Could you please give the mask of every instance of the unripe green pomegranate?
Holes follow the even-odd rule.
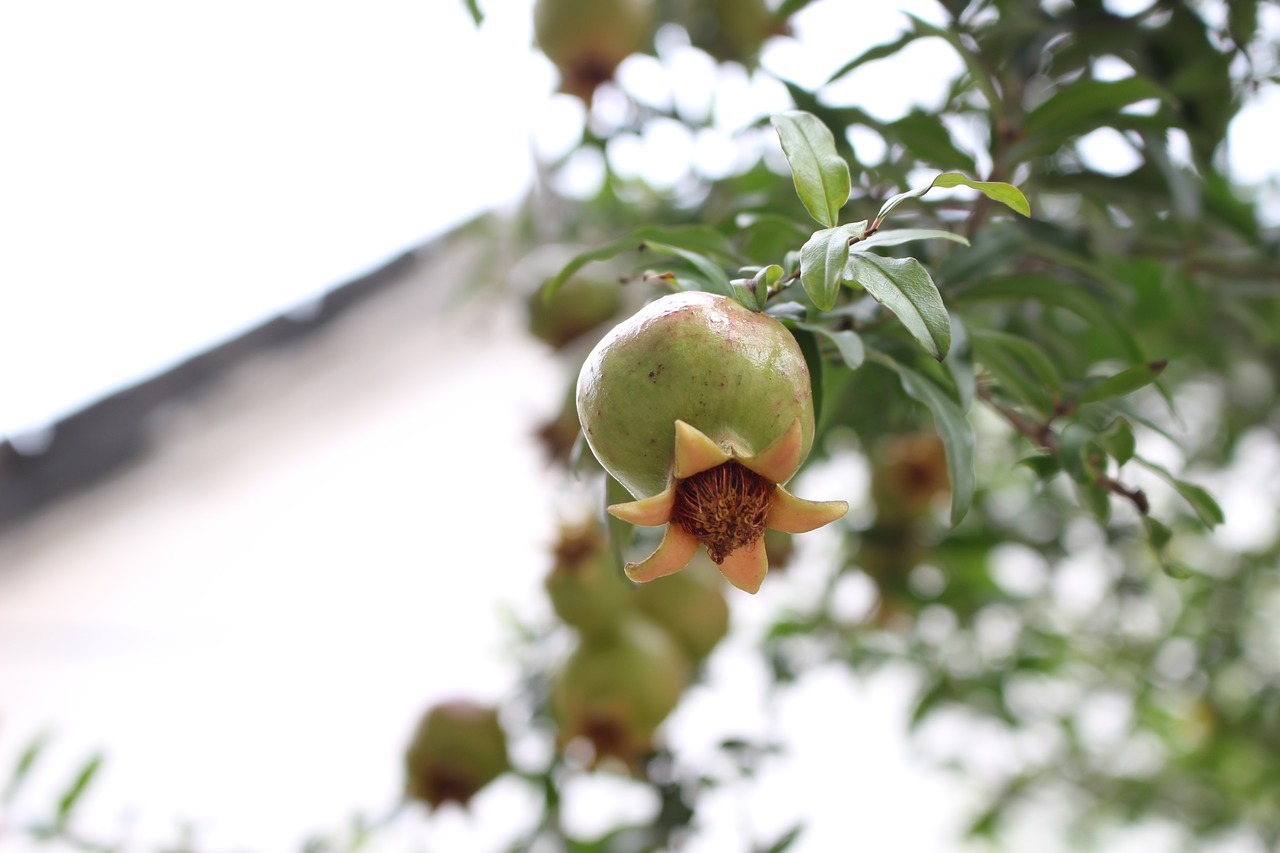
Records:
[[[609,332],[586,359],[577,383],[577,409],[587,442],[602,466],[638,500],[609,507],[610,513],[630,523],[649,526],[666,525],[662,542],[650,558],[626,568],[631,580],[642,583],[681,570],[702,544],[730,583],[753,594],[758,590],[769,565],[761,539],[767,527],[791,533],[806,532],[843,516],[848,508],[844,501],[814,502],[798,499],[782,487],[809,454],[814,430],[811,381],[802,351],[788,330],[768,315],[750,310],[730,299],[708,293],[684,292],[657,299]]]
[[[560,71],[562,91],[578,97],[589,105],[597,85],[612,79],[615,70],[622,60],[645,47],[654,29],[655,13],[652,0],[537,0],[534,10],[534,29],[538,45]]]
[[[764,43],[770,36],[787,34],[788,28],[785,23],[778,21],[764,0],[678,0],[676,7],[677,19],[685,28],[693,45],[703,50],[720,62],[734,61],[753,67]]]
[[[552,700],[563,744],[580,737],[591,742],[597,761],[609,755],[631,766],[651,750],[654,732],[676,706],[691,677],[690,667],[673,639],[660,628],[642,617],[631,615],[619,621],[614,631],[598,635],[584,635],[554,680]]]
[[[535,291],[527,300],[529,330],[534,336],[555,349],[561,349],[607,321],[620,310],[622,303],[620,290],[617,283],[577,277],[573,277],[555,291],[550,300],[546,299],[541,290]]]
[[[467,700],[453,700],[438,704],[425,712],[405,754],[406,796],[424,802],[434,809],[451,800],[465,807],[477,792],[510,768],[505,736],[495,709]]]
[[[697,663],[707,657],[728,632],[730,615],[724,592],[725,585],[714,564],[704,556],[696,556],[687,570],[632,588],[629,594],[636,607],[666,631],[680,646],[691,662]]]
[[[596,525],[583,528],[563,530],[555,549],[556,561],[544,584],[554,611],[563,622],[585,634],[595,635],[614,630],[625,611],[631,606],[631,585],[619,574],[601,531]]]

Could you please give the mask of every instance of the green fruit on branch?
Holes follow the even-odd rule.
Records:
[[[629,55],[643,49],[650,39],[655,23],[654,4],[648,0],[537,0],[534,10],[534,31],[539,47],[557,67],[561,76],[561,90],[582,99],[589,106],[597,86],[612,79],[617,66]]]
[[[554,680],[552,698],[554,712],[560,727],[560,741],[566,743],[579,738],[589,741],[594,748],[596,764],[605,757],[613,757],[632,767],[653,749],[654,732],[676,706],[691,677],[690,667],[673,639],[658,626],[634,614],[618,622],[614,631],[600,635],[584,635]]]
[[[618,285],[612,282],[573,277],[555,291],[550,300],[546,299],[541,290],[534,292],[527,301],[529,329],[532,335],[555,349],[561,349],[607,321],[621,308],[622,300]]]
[[[640,585],[628,591],[638,610],[668,632],[692,662],[696,663],[706,658],[728,633],[730,613],[725,597],[725,583],[708,558],[696,556],[687,570]]]
[[[510,768],[505,735],[495,709],[467,700],[454,700],[434,705],[421,720],[405,754],[406,796],[425,803],[434,808],[451,801],[466,806],[475,794]]]
[[[729,582],[750,593],[757,592],[769,567],[762,539],[767,527],[790,533],[807,532],[844,516],[848,507],[845,501],[812,502],[792,496],[782,485],[795,474],[811,449],[814,427],[811,380],[803,354],[790,332],[776,320],[718,295],[685,291],[652,302],[606,335],[584,362],[577,384],[577,409],[587,442],[601,465],[638,500],[608,507],[612,515],[635,525],[665,526],[662,543],[647,560],[626,566],[627,576],[640,584],[681,570],[702,544]]]
[[[693,45],[701,49],[720,62],[738,62],[750,67],[754,66],[764,42],[771,36],[788,34],[789,30],[785,22],[779,21],[764,0],[679,0],[676,9],[676,18],[685,28]]]
[[[631,605],[631,587],[615,567],[602,532],[596,525],[583,528],[563,530],[555,549],[556,561],[544,584],[554,611],[563,622],[584,634],[596,635],[615,630],[623,614]]]

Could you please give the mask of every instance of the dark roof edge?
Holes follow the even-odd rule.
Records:
[[[21,453],[9,439],[0,440],[0,532],[55,502],[100,481],[143,453],[151,443],[149,416],[168,403],[194,400],[210,389],[226,372],[257,354],[304,339],[375,294],[405,282],[438,243],[434,242],[403,252],[369,272],[329,290],[317,299],[315,312],[285,312],[149,378],[105,396],[53,424],[52,442],[41,453]]]

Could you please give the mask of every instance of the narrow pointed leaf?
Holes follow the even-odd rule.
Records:
[[[973,330],[972,345],[978,359],[1011,394],[1047,414],[1052,411],[1055,400],[1060,399],[1063,389],[1060,375],[1050,358],[1036,345],[1025,338],[990,330]]]
[[[1134,455],[1133,459],[1155,473],[1171,485],[1190,506],[1205,526],[1212,528],[1225,521],[1224,513],[1216,501],[1205,489],[1176,477],[1164,467],[1141,456]]]
[[[657,241],[647,241],[646,246],[653,251],[682,258],[695,268],[716,291],[723,295],[729,295],[733,292],[729,283],[729,279],[723,268],[700,252]]]
[[[815,232],[801,249],[801,284],[819,311],[830,311],[834,306],[850,255],[849,245],[851,240],[859,238],[865,229],[866,222],[825,229]]]
[[[474,24],[478,27],[481,25],[484,19],[484,15],[478,4],[477,0],[464,0],[465,5],[473,20]]]
[[[849,199],[851,180],[848,164],[836,151],[835,140],[831,130],[811,113],[794,110],[772,115],[771,121],[777,132],[785,155],[791,167],[798,195],[813,218],[827,228],[835,226],[839,219],[838,212]]]
[[[1119,465],[1123,465],[1132,459],[1136,450],[1136,439],[1131,425],[1128,420],[1121,417],[1116,419],[1106,431],[1100,435],[1099,439],[1103,446]]]
[[[952,491],[952,501],[950,519],[953,526],[959,523],[971,507],[975,487],[974,464],[975,440],[973,429],[959,405],[936,384],[921,374],[882,354],[877,354],[876,360],[894,369],[906,394],[926,406],[933,416],[938,434],[945,448]]]
[[[1081,79],[1060,88],[1049,98],[1033,110],[1022,122],[1021,129],[1024,134],[1079,132],[1081,128],[1092,129],[1091,120],[1116,113],[1122,108],[1144,100],[1166,97],[1166,93],[1146,77],[1134,76],[1127,78],[1108,81]]]
[[[879,231],[861,241],[856,246],[861,250],[877,247],[897,246],[905,243],[919,240],[940,239],[959,243],[966,246],[970,245],[969,240],[962,235],[947,231],[935,229],[898,229],[886,231]]]
[[[852,370],[858,369],[863,363],[865,359],[865,348],[859,335],[851,330],[844,330],[836,331],[817,324],[797,323],[798,327],[824,337],[833,343],[845,364]]]
[[[958,186],[964,186],[977,190],[993,200],[1004,204],[1023,216],[1030,216],[1030,206],[1025,196],[1018,188],[1003,182],[993,182],[977,181],[957,172],[948,172],[939,175],[927,186],[918,188],[893,196],[883,204],[875,219],[877,225],[884,220],[891,211],[905,201],[922,196],[934,188],[952,188]]]
[[[1103,401],[1127,395],[1156,381],[1167,365],[1167,360],[1159,360],[1131,367],[1104,379],[1085,389],[1077,398],[1077,402],[1081,405]]]
[[[58,803],[56,817],[57,825],[62,826],[69,822],[75,807],[97,774],[103,762],[103,758],[100,754],[94,756],[84,765]]]
[[[560,286],[581,269],[592,262],[608,260],[624,253],[650,247],[655,243],[698,254],[722,263],[737,265],[739,259],[732,245],[725,236],[710,228],[699,226],[686,227],[645,227],[637,229],[602,246],[580,253],[573,258],[553,277],[543,286],[543,299],[549,301]]]
[[[875,299],[893,312],[913,336],[936,360],[943,361],[950,347],[951,335],[950,320],[937,288],[923,266],[915,258],[888,258],[860,252],[851,254],[845,275],[846,279],[860,285]]]
[[[47,732],[42,732],[33,738],[27,745],[20,755],[8,782],[1,802],[6,805],[12,802],[24,782],[27,778],[49,741],[49,736]]]

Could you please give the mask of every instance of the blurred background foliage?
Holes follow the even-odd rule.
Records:
[[[943,0],[945,27],[904,15],[901,36],[858,55],[815,57],[832,72],[816,86],[782,78],[757,62],[766,39],[783,39],[807,0],[538,0],[534,19],[540,43],[581,105],[581,139],[540,167],[542,180],[515,218],[518,244],[545,258],[542,282],[575,255],[608,246],[553,296],[527,292],[530,331],[575,366],[610,325],[670,286],[708,286],[707,263],[728,274],[778,263],[789,272],[812,227],[766,120],[725,135],[716,95],[681,91],[699,85],[760,89],[823,120],[852,173],[847,220],[870,218],[885,200],[949,170],[1021,187],[1033,213],[1023,219],[971,192],[940,193],[898,208],[896,226],[960,232],[972,246],[931,240],[906,247],[929,269],[953,318],[954,347],[944,364],[933,363],[874,302],[849,289],[833,312],[819,316],[798,285],[779,293],[820,330],[798,334],[820,362],[818,436],[804,478],[865,469],[867,484],[822,554],[782,537],[769,541],[773,571],[787,571],[790,557],[820,562],[821,587],[757,639],[777,686],[834,661],[861,675],[905,665],[920,678],[910,724],[930,756],[988,792],[968,831],[998,845],[1009,819],[1039,802],[1067,812],[1081,848],[1107,828],[1156,818],[1177,827],[1188,850],[1227,837],[1259,850],[1280,846],[1280,450],[1276,388],[1280,378],[1280,268],[1273,187],[1242,184],[1225,157],[1230,123],[1249,98],[1277,82],[1280,8],[1270,2],[1148,2],[1123,13],[1103,1]],[[431,805],[467,799],[497,773],[516,772],[544,792],[544,817],[515,848],[626,852],[670,848],[690,831],[700,796],[725,779],[683,764],[664,747],[660,727],[725,631],[727,593],[707,565],[634,594],[617,569],[631,532],[588,523],[564,530],[546,587],[562,625],[514,626],[525,678],[502,718],[556,743],[545,763],[511,769],[490,710],[466,707],[446,737],[425,723],[407,759],[407,795]],[[841,84],[925,39],[943,42],[955,55],[944,98],[891,121],[875,117]],[[656,822],[573,839],[558,822],[561,781],[572,772],[621,772],[654,788],[662,805]],[[973,507],[952,526],[940,407],[906,391],[895,365],[915,372],[962,417],[975,438]],[[602,475],[579,443],[570,387],[563,413],[539,432],[551,460],[589,481]],[[634,167],[636,152],[679,127],[684,147],[658,178]],[[728,740],[719,746],[736,773],[753,774],[776,745]],[[831,340],[851,331],[873,355],[854,369]],[[680,252],[641,251],[643,228],[678,237]],[[314,850],[358,847],[373,830],[316,839]],[[804,833],[799,827],[759,848],[781,852]],[[480,27],[502,4],[468,3]],[[44,834],[58,837],[75,796]],[[940,724],[974,737],[931,737]],[[857,4],[847,4],[847,26],[857,27]],[[884,90],[893,77],[862,77]]]

